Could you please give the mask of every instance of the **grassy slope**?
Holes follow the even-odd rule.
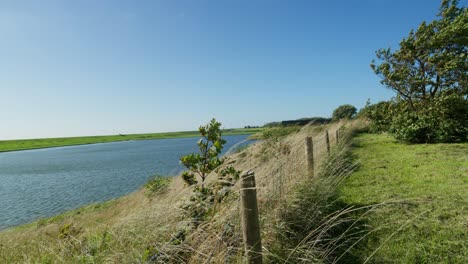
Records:
[[[121,141],[134,140],[164,139],[169,138],[173,138],[194,137],[199,135],[198,131],[184,131],[182,132],[168,132],[162,133],[140,134],[117,135],[101,136],[78,137],[60,138],[31,139],[21,140],[12,140],[0,141],[0,152],[20,150],[43,148],[65,146],[101,143]],[[224,131],[224,135],[253,134],[262,130],[262,128],[253,128],[251,129],[228,129]]]
[[[346,203],[363,205],[393,201],[397,203],[383,206],[371,215],[370,222],[373,227],[377,227],[377,231],[371,234],[367,243],[367,248],[360,253],[368,256],[382,245],[370,262],[386,263],[390,262],[407,263],[465,263],[468,258],[468,192],[468,144],[407,145],[395,142],[391,137],[384,135],[376,135],[364,134],[356,137],[353,152],[360,165],[360,169],[351,176],[341,190],[343,199]]]
[[[375,263],[462,263],[467,257],[466,207],[468,199],[463,191],[467,186],[467,144],[407,145],[395,143],[389,136],[361,135],[355,140],[354,156],[361,162],[360,169],[351,176],[341,190],[342,200],[351,205],[363,205],[394,201],[395,203],[373,210],[368,223],[376,228],[364,246],[357,249],[353,256],[370,256],[380,244],[384,244],[370,262]],[[0,232],[0,263],[45,263],[64,262],[75,263],[80,261],[92,263],[110,262],[125,263],[141,261],[156,248],[175,256],[187,257],[184,252],[190,254],[189,263],[222,262],[236,262],[227,260],[242,259],[242,249],[238,215],[238,184],[230,199],[219,206],[215,216],[191,234],[182,245],[172,245],[167,243],[178,230],[185,225],[186,218],[180,218],[180,205],[191,196],[190,189],[185,187],[180,177],[176,177],[170,186],[169,191],[149,201],[141,191],[98,205],[91,205],[47,219]],[[292,147],[292,152],[280,160],[263,157],[270,152],[262,143],[229,157],[227,164],[233,164],[240,170],[255,168],[257,183],[265,252],[266,258],[271,259],[275,254],[276,235],[278,206],[283,208],[282,204],[274,201],[295,199],[293,194],[296,184],[304,180],[303,145],[304,136],[312,134],[307,130],[287,138],[284,143]],[[324,150],[323,137],[315,134],[314,147],[321,151],[316,158],[319,165]],[[73,225],[70,238],[63,238],[61,229],[69,224]],[[224,237],[226,225],[235,228],[232,236]],[[363,263],[346,257],[340,260],[349,263]],[[315,258],[306,258],[308,264]],[[286,175],[285,182],[278,180]],[[301,248],[290,252],[301,252]],[[299,208],[299,215],[305,215]]]
[[[39,220],[33,223],[1,231],[0,236],[0,263],[133,263],[142,262],[156,250],[160,250],[174,259],[176,263],[180,263],[179,257],[189,259],[188,263],[230,263],[241,259],[243,254],[239,215],[239,184],[235,186],[226,201],[218,205],[217,213],[199,228],[188,233],[186,241],[180,245],[169,242],[178,231],[187,228],[187,218],[182,216],[181,206],[188,201],[192,194],[191,189],[187,188],[180,177],[174,177],[167,192],[159,195],[150,200],[144,195],[142,190],[102,204],[86,206],[51,218]],[[232,164],[242,172],[255,167],[256,181],[259,187],[258,194],[265,248],[271,249],[275,239],[276,210],[280,200],[284,199],[305,176],[303,140],[305,136],[321,134],[315,138],[316,164],[320,163],[325,153],[323,132],[313,127],[305,127],[300,133],[289,136],[283,143],[291,147],[289,152],[278,159],[274,158],[276,152],[270,146],[260,143],[229,156],[227,164]],[[225,233],[227,227],[233,227],[232,232]],[[265,256],[273,254],[267,250]],[[280,181],[279,177],[289,176]],[[334,132],[336,126],[331,128]]]

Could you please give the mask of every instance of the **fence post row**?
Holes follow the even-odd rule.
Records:
[[[306,158],[307,170],[309,177],[313,177],[314,175],[314,161],[313,144],[312,137],[306,137],[305,142],[305,150]]]
[[[255,180],[255,174],[250,170],[241,175],[240,197],[241,195],[241,222],[243,230],[243,237],[247,262],[247,263],[258,264],[262,264],[262,250],[260,232],[256,187]]]

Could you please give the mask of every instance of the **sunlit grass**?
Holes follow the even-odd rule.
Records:
[[[370,262],[427,263],[464,263],[468,258],[468,231],[467,227],[468,203],[468,144],[454,144],[410,145],[399,143],[387,135],[376,135],[364,134],[355,138],[353,152],[355,160],[359,161],[360,167],[346,182],[341,191],[342,200],[349,204],[361,205],[375,204],[384,202],[388,204],[382,207],[373,214],[370,223],[376,230],[370,237],[361,253],[367,257],[376,252]]]

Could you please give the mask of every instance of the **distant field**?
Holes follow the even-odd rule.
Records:
[[[139,134],[126,134],[103,136],[72,137],[66,138],[53,138],[37,139],[15,140],[10,140],[0,141],[0,152],[23,150],[54,147],[78,145],[112,142],[120,141],[137,140],[163,139],[174,138],[194,137],[199,136],[198,131],[184,131],[182,132],[167,132],[161,133]],[[241,128],[237,129],[228,129],[224,130],[224,135],[230,135],[253,134],[264,130],[261,128],[250,128],[248,129]]]
[[[360,163],[359,168],[345,183],[341,190],[342,199],[347,204],[359,206],[388,202],[392,203],[381,207],[372,213],[368,223],[374,230],[369,236],[365,246],[359,254],[365,259],[375,253],[369,263],[467,263],[468,257],[468,231],[467,227],[468,205],[468,144],[429,144],[411,145],[399,143],[389,136],[364,134],[356,137],[353,152],[354,158]]]

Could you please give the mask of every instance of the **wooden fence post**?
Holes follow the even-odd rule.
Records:
[[[330,143],[328,130],[326,130],[325,133],[325,137],[326,143],[327,153],[330,154]]]
[[[305,142],[305,150],[306,158],[307,170],[309,177],[313,177],[314,175],[314,161],[313,148],[313,144],[312,137],[306,137]]]
[[[243,230],[243,237],[247,262],[247,263],[258,264],[262,264],[262,250],[260,232],[258,209],[255,176],[253,172],[249,170],[241,176],[240,197],[241,195],[241,222]]]
[[[336,144],[340,143],[339,142],[339,129],[337,129],[335,133],[336,139]]]

